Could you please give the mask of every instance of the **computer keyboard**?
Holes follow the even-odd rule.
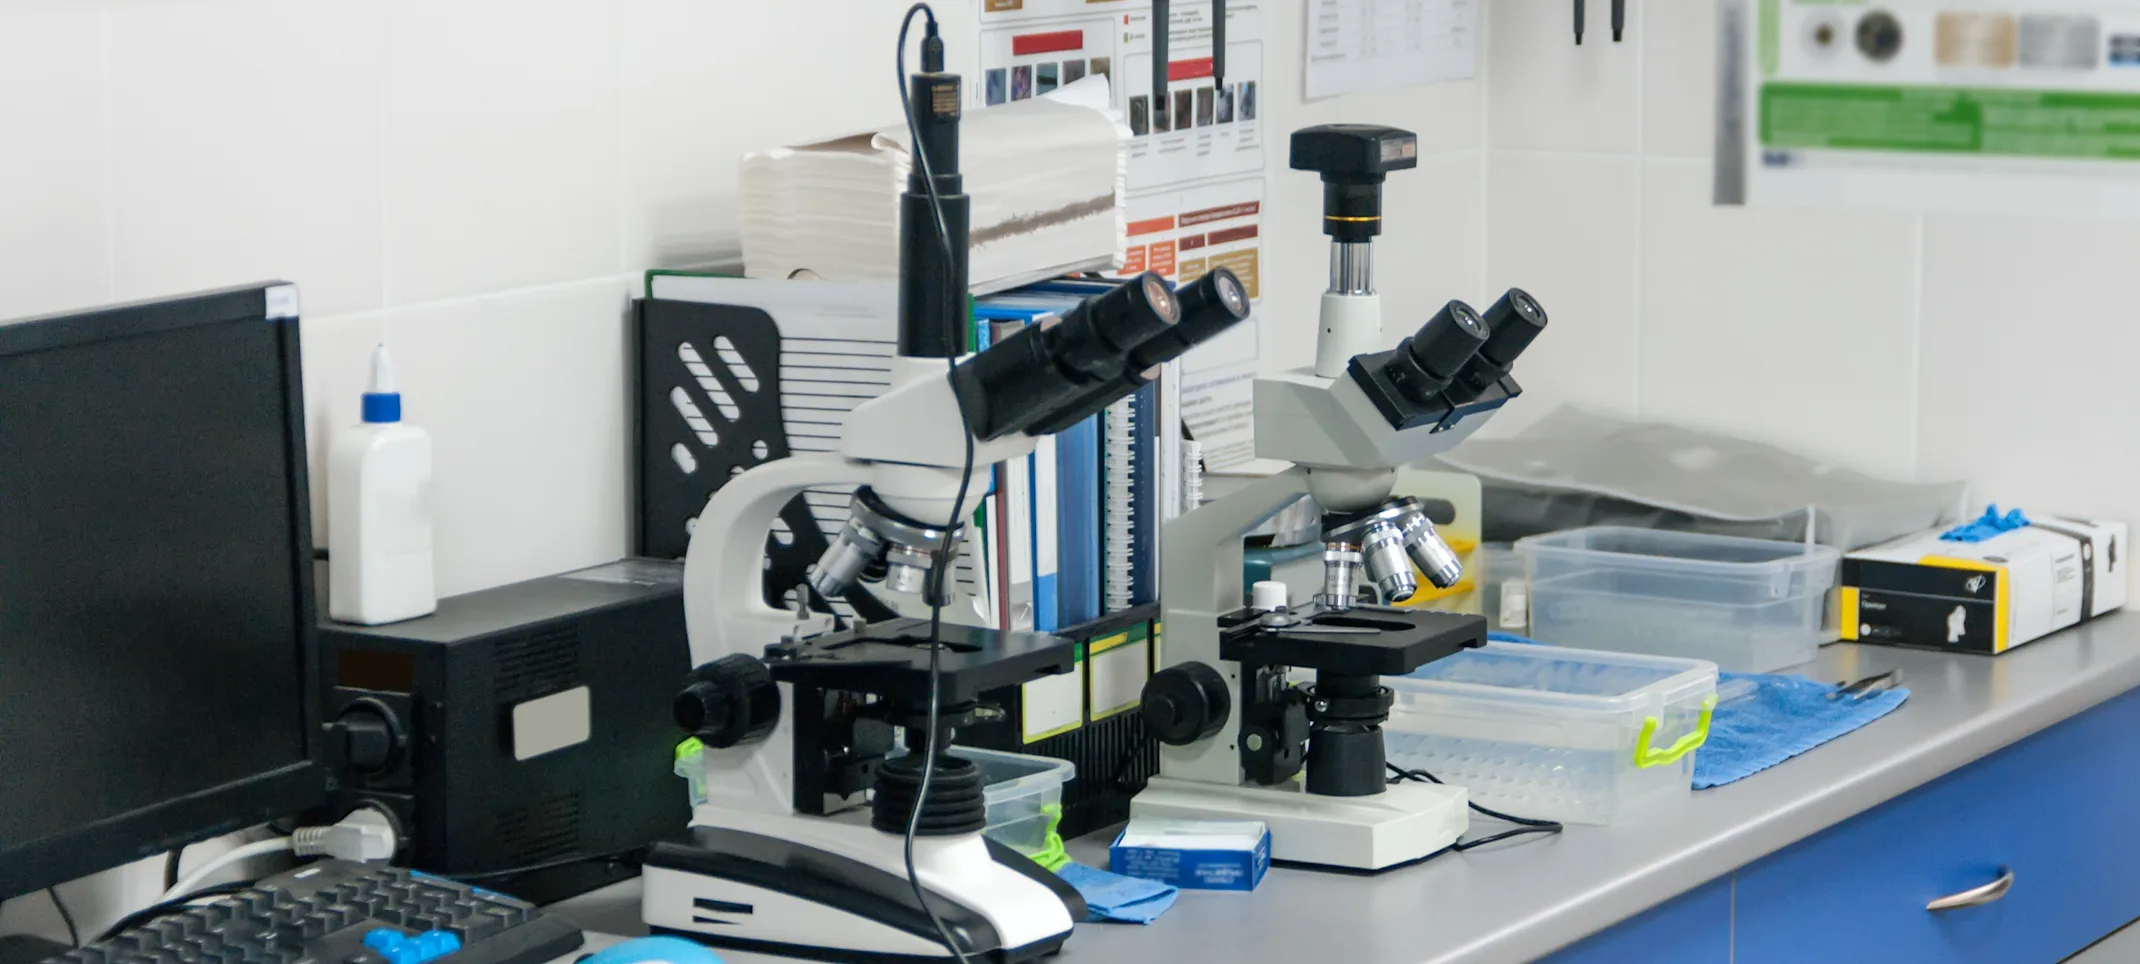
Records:
[[[45,964],[430,964],[544,964],[582,946],[582,930],[521,900],[450,880],[407,870],[327,860],[269,877],[242,891],[152,920],[107,939],[47,959]]]

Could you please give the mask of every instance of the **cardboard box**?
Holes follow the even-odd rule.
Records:
[[[1250,891],[1258,885],[1270,865],[1270,835],[1266,825],[1255,821],[1200,821],[1144,818],[1133,820],[1117,838],[1110,851],[1110,869],[1116,874],[1158,881],[1184,889]]]
[[[1941,530],[1925,532],[1845,555],[1841,564],[1840,629],[1844,640],[1994,655],[2121,607],[2126,599],[2127,524],[2051,517],[1976,543],[1941,541]]]

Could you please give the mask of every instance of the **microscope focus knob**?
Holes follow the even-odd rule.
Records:
[[[753,657],[737,653],[698,667],[687,677],[686,686],[672,704],[673,715],[678,725],[709,747],[727,748],[763,740],[777,724],[782,708],[780,692],[764,662]]]
[[[1169,745],[1184,746],[1212,737],[1224,727],[1231,713],[1231,698],[1224,677],[1209,665],[1193,662],[1178,665],[1158,672],[1149,679],[1142,692],[1141,714],[1154,738]]]

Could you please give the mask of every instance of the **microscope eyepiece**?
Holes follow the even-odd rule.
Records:
[[[1148,273],[1073,307],[1058,323],[1027,326],[959,365],[952,376],[953,390],[959,394],[971,431],[984,442],[1020,431],[1035,435],[1047,434],[1055,423],[1072,424],[1142,387],[1148,363],[1139,363],[1133,352],[1147,342],[1170,335],[1182,317],[1183,304],[1159,274]],[[1085,413],[1063,422],[1073,410]]]
[[[1385,365],[1384,373],[1392,384],[1415,402],[1427,402],[1446,389],[1489,339],[1490,332],[1477,312],[1461,301],[1451,301],[1422,327],[1418,333],[1404,340]]]
[[[1181,309],[1178,323],[1136,347],[1132,353],[1132,368],[1139,371],[1174,360],[1247,318],[1251,310],[1251,302],[1246,287],[1232,271],[1222,267],[1214,269],[1191,284],[1178,289],[1172,294]]]
[[[1511,288],[1481,317],[1490,331],[1487,341],[1463,368],[1451,389],[1452,396],[1459,401],[1467,401],[1477,397],[1502,378],[1510,374],[1516,360],[1547,327],[1547,316],[1541,305],[1525,291]]]

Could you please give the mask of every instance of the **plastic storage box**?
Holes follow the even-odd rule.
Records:
[[[1397,700],[1383,733],[1390,762],[1468,789],[1472,802],[1518,816],[1583,824],[1609,824],[1667,795],[1690,793],[1694,752],[1707,738],[1716,699],[1718,668],[1711,662],[1521,644],[1491,643],[1432,663],[1408,677],[1385,678]]]
[[[958,746],[949,749],[950,754],[975,762],[983,773],[986,813],[984,835],[1021,852],[1052,871],[1068,860],[1058,829],[1062,813],[1061,802],[1064,786],[1075,777],[1075,766],[1067,760]],[[705,803],[704,769],[699,763],[703,745],[696,738],[684,741],[675,751],[674,772],[686,780],[693,807]]]
[[[1013,848],[1052,870],[1068,860],[1058,829],[1062,814],[1061,802],[1064,787],[1077,773],[1070,761],[1032,755],[955,746],[949,750],[952,755],[976,762],[983,775],[987,815],[984,835]]]
[[[1530,636],[1557,645],[1708,660],[1732,672],[1767,672],[1811,661],[1825,639],[1822,617],[1827,593],[1836,583],[1839,553],[1835,548],[1735,537],[1617,527],[1592,527],[1530,537],[1515,544],[1525,559],[1530,609]]]

